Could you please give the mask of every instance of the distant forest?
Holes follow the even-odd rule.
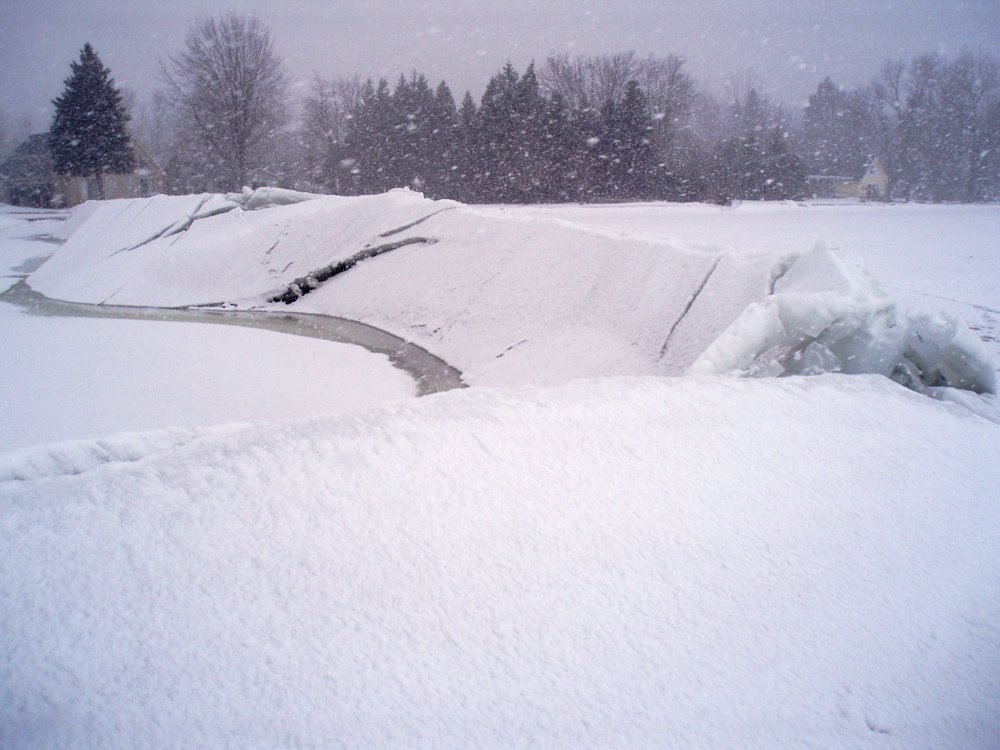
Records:
[[[473,202],[534,202],[630,200],[707,200],[722,203],[743,199],[797,199],[810,195],[807,175],[858,178],[876,156],[888,172],[892,199],[973,202],[1000,199],[1000,64],[986,55],[967,53],[952,59],[927,54],[907,62],[887,62],[871,85],[847,91],[828,78],[821,82],[801,113],[767,99],[754,79],[732,80],[726,102],[700,89],[679,56],[644,57],[626,53],[589,57],[553,56],[519,74],[509,62],[491,78],[478,105],[467,92],[458,106],[446,81],[432,88],[426,77],[415,71],[394,82],[317,78],[304,102],[300,129],[287,135],[284,158],[272,162],[289,183],[344,194],[371,193],[405,185],[431,196]]]
[[[846,89],[826,77],[802,110],[796,111],[766,97],[760,80],[733,77],[724,98],[710,94],[698,84],[679,55],[641,57],[633,53],[587,56],[553,55],[521,72],[508,62],[489,81],[478,103],[468,92],[458,100],[446,82],[433,83],[416,70],[394,81],[315,77],[307,94],[293,101],[266,28],[255,22],[256,41],[264,46],[256,72],[267,85],[267,100],[237,102],[246,112],[210,112],[234,97],[207,88],[196,67],[209,48],[199,36],[217,32],[210,24],[191,28],[186,50],[164,65],[165,89],[143,100],[125,91],[131,131],[164,168],[168,192],[236,189],[243,181],[352,196],[406,186],[432,197],[472,202],[535,202],[653,200],[730,202],[745,199],[796,199],[809,197],[823,180],[857,179],[876,157],[888,175],[891,200],[979,202],[1000,199],[1000,63],[991,55],[969,52],[950,58],[931,53],[906,61],[888,61],[868,86]],[[229,136],[255,115],[257,123],[238,144]]]

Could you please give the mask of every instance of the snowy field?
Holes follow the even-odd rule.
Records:
[[[0,306],[6,352],[0,510],[0,747],[385,747],[994,748],[1000,733],[1000,464],[995,342],[1000,290],[1000,207],[837,205],[474,207],[429,202],[404,191],[369,198],[304,200],[295,195],[187,197],[85,205],[66,217],[0,215],[0,251],[9,276],[55,298],[101,303],[285,309],[343,315],[399,333],[459,367],[472,388],[415,399],[413,383],[377,355],[332,344],[222,326],[34,317]],[[81,401],[128,405],[130,423],[85,414]],[[37,438],[12,437],[14,423],[40,430]]]

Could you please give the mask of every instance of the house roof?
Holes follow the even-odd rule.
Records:
[[[0,175],[8,179],[45,181],[51,179],[54,168],[48,144],[48,132],[28,136],[0,166]],[[137,171],[160,172],[159,167],[149,152],[133,138],[131,142],[136,158]]]
[[[879,158],[875,157],[866,167],[863,177],[880,177],[886,175]]]
[[[0,174],[9,179],[26,179],[47,180],[52,173],[53,167],[48,144],[48,133],[40,133],[28,137],[0,166]]]

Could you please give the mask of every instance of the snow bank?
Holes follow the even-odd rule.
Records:
[[[0,482],[22,481],[81,474],[105,465],[137,461],[153,454],[188,444],[207,435],[229,434],[250,427],[242,424],[226,424],[205,428],[188,429],[176,427],[144,432],[120,432],[100,439],[59,441],[0,453]]]
[[[781,379],[607,379],[548,390],[497,392],[476,388],[398,404],[367,415],[259,428],[160,447],[135,461],[108,464],[78,475],[0,484],[0,744],[7,749],[50,747],[682,747],[991,748],[1000,734],[997,675],[1000,670],[997,466],[1000,427],[956,407],[919,397],[883,378],[825,376]]]
[[[754,376],[811,375],[827,372],[872,373],[888,376],[919,391],[940,385],[993,394],[998,386],[993,365],[981,342],[958,320],[946,314],[932,315],[902,311],[868,276],[821,245],[793,261],[786,272],[774,282],[774,293],[743,311],[716,341],[711,343],[688,370],[693,374],[737,373]]]
[[[247,308],[289,301],[295,310],[336,315],[369,323],[421,345],[460,369],[470,385],[559,384],[578,377],[699,372],[771,375],[835,371],[881,373],[920,388],[948,385],[986,392],[997,389],[992,360],[957,319],[941,315],[909,315],[829,251],[816,251],[792,263],[789,253],[747,253],[578,224],[524,211],[469,207],[398,189],[383,195],[344,198],[269,190],[225,196],[197,196],[109,202],[94,211],[50,261],[30,277],[31,287],[49,296],[74,301],[167,306],[223,303]]]

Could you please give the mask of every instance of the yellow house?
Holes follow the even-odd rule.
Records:
[[[149,197],[163,191],[164,176],[162,171],[148,151],[133,139],[131,143],[136,160],[136,169],[129,173],[110,173],[103,175],[104,189],[104,199]],[[99,199],[96,177],[53,175],[55,185],[54,202],[67,206],[72,206],[90,200]]]
[[[858,180],[847,176],[810,175],[806,178],[814,198],[852,198],[862,200],[888,200],[888,175],[880,159],[876,157],[867,165],[863,174]]]
[[[888,200],[888,175],[879,158],[875,157],[869,164],[859,183],[860,197],[864,200]]]
[[[93,177],[59,175],[54,172],[48,145],[48,133],[32,135],[14,151],[0,166],[0,202],[23,206],[47,207],[72,206],[98,197],[97,180]],[[133,139],[132,143],[137,165],[133,172],[125,174],[105,174],[103,178],[105,199],[147,197],[163,191],[163,173],[149,152]]]
[[[848,197],[863,200],[888,200],[888,175],[879,158],[875,157],[867,166],[864,173],[860,179],[848,181],[839,184],[837,188],[838,197]]]

